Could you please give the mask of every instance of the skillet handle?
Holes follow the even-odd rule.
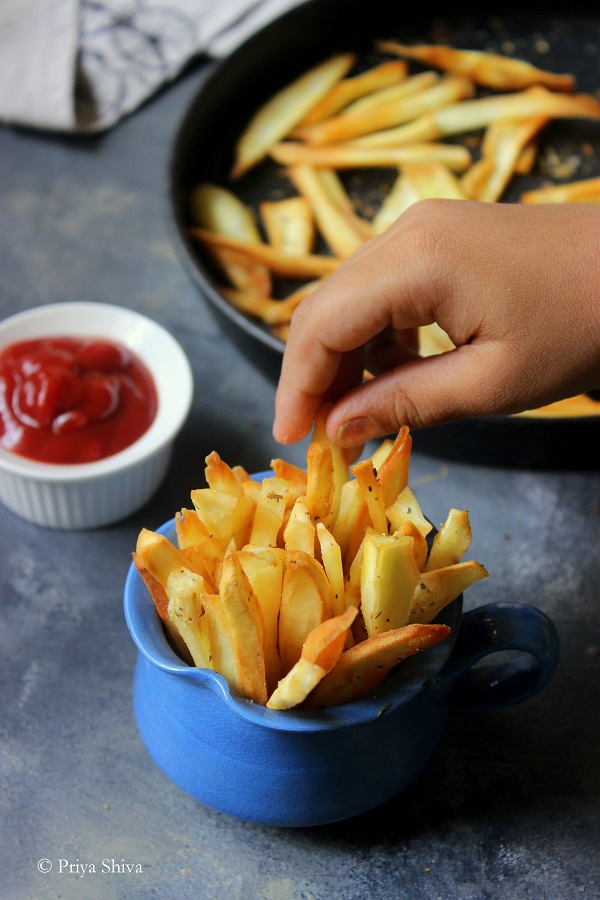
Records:
[[[549,682],[558,664],[559,656],[559,637],[555,626],[546,615],[534,607],[515,603],[497,603],[480,607],[463,615],[456,645],[446,665],[440,673],[440,678],[448,692],[448,698],[453,708],[464,711],[479,711],[503,708],[523,701],[535,695]],[[499,658],[479,667],[474,665],[484,658],[505,651],[516,651],[503,660]]]

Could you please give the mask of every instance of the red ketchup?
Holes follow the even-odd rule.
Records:
[[[102,459],[125,449],[146,432],[156,415],[158,402],[156,389],[152,376],[143,363],[128,349],[113,341],[88,337],[51,337],[17,342],[0,351],[0,447],[24,457],[51,464],[82,464]]]

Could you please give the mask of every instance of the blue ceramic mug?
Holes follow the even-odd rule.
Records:
[[[452,627],[446,640],[406,660],[369,696],[329,709],[314,711],[268,709],[234,694],[221,674],[184,664],[171,648],[146,587],[132,563],[124,587],[124,606],[127,625],[139,652],[134,676],[133,703],[138,728],[151,757],[172,781],[203,804],[230,815],[264,825],[295,827],[318,825],[346,819],[370,810],[398,794],[424,771],[440,744],[451,710],[491,710],[514,704],[533,696],[548,683],[558,663],[559,643],[556,627],[539,609],[515,603],[491,604],[462,614],[462,596],[447,606],[436,620]],[[519,651],[481,666],[474,665],[485,657],[505,650]],[[157,530],[175,541],[173,520]]]

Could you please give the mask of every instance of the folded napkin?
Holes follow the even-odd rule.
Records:
[[[0,121],[58,132],[91,133],[110,128],[179,74],[188,61],[202,54],[215,58],[226,56],[254,32],[302,0],[0,0]]]

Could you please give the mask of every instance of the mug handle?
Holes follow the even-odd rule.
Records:
[[[523,701],[538,693],[550,680],[558,664],[559,656],[559,636],[553,622],[537,608],[517,603],[502,602],[483,606],[463,614],[455,648],[440,675],[453,708],[464,711],[479,711],[503,708]],[[486,657],[504,651],[519,651],[504,661],[495,661],[474,669],[476,663]]]

